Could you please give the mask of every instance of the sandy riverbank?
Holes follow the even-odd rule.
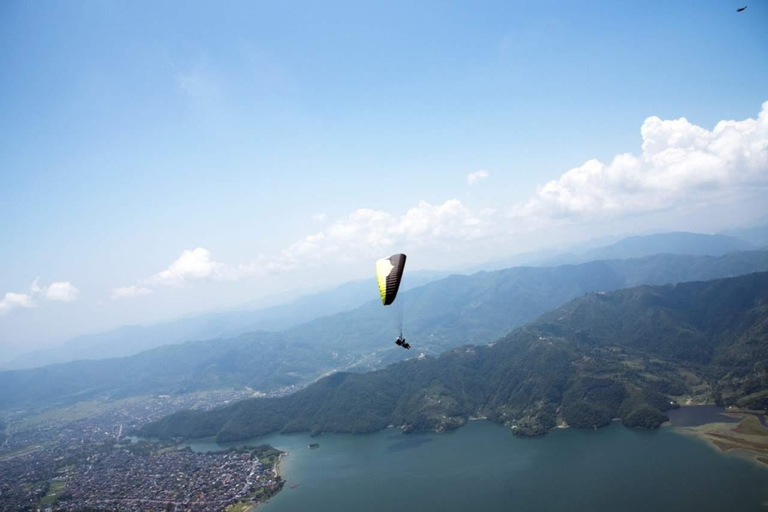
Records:
[[[673,427],[682,432],[696,437],[705,441],[722,452],[736,452],[747,456],[768,468],[768,428],[762,426],[758,417],[753,413],[741,413],[728,411],[728,416],[741,418],[740,423],[711,423],[694,427]]]

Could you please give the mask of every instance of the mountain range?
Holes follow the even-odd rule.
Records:
[[[588,292],[613,290],[645,284],[660,284],[725,277],[768,270],[768,251],[733,252],[721,257],[660,255],[637,259],[605,261],[555,267],[520,267],[465,276],[450,276],[404,292],[399,299],[404,301],[406,333],[414,348],[410,353],[394,345],[395,327],[389,311],[376,300],[352,310],[321,318],[278,332],[255,332],[228,339],[217,339],[164,346],[129,357],[94,361],[80,361],[41,368],[0,373],[0,408],[7,408],[69,403],[98,396],[117,398],[145,394],[162,394],[246,386],[266,392],[306,385],[327,373],[342,370],[365,371],[380,368],[418,353],[437,355],[456,346],[491,342],[538,316]]]
[[[768,408],[768,271],[727,279],[662,286],[643,286],[611,292],[596,292],[576,299],[487,346],[461,346],[436,357],[420,357],[365,374],[342,372],[328,376],[292,395],[268,399],[250,399],[210,411],[183,411],[141,428],[140,435],[163,438],[216,436],[219,442],[242,440],[272,432],[372,432],[394,424],[405,431],[427,429],[440,431],[461,426],[470,416],[483,416],[511,427],[519,435],[540,435],[559,424],[581,427],[600,427],[619,417],[626,426],[655,428],[667,419],[664,413],[687,397],[714,400],[721,404]]]
[[[738,238],[747,242],[756,247],[764,248],[768,247],[768,224],[759,224],[761,225],[748,226],[740,228],[736,228],[724,231],[722,234]]]
[[[269,307],[258,309],[251,306],[187,317],[146,326],[133,325],[75,337],[60,345],[23,354],[10,361],[3,361],[3,369],[22,369],[87,359],[94,360],[128,356],[158,347],[198,340],[229,338],[256,331],[281,331],[316,319],[352,309],[370,300],[375,294],[375,281],[370,279],[347,283],[331,290],[311,294]],[[675,254],[720,256],[733,251],[750,249],[754,246],[736,237],[682,232],[634,236],[617,240],[613,237],[590,241],[572,247],[572,253],[553,250],[546,250],[499,259],[461,270],[459,274],[488,270],[504,269],[515,266],[553,266],[611,259],[639,258],[655,254]],[[404,291],[448,276],[449,271],[409,271],[403,283]]]
[[[705,234],[685,232],[671,232],[639,236],[629,236],[607,246],[591,248],[583,252],[573,254],[566,253],[543,260],[540,264],[548,266],[607,259],[622,259],[643,257],[656,254],[674,254],[718,256],[735,251],[755,250],[759,247],[738,237],[725,234]]]
[[[375,294],[376,286],[375,279],[345,283],[331,290],[310,294],[285,303],[259,309],[240,309],[209,313],[146,326],[132,325],[72,338],[59,346],[31,352],[18,356],[8,364],[9,369],[23,369],[81,360],[96,360],[128,356],[162,346],[215,338],[228,338],[255,331],[280,331],[311,320],[354,308],[367,301]],[[428,271],[417,271],[409,273],[403,284],[404,291],[447,276],[446,272]]]
[[[636,235],[625,237],[606,237],[573,245],[561,250],[549,249],[520,254],[510,257],[492,260],[482,264],[471,266],[468,270],[474,271],[503,269],[515,266],[552,266],[581,263],[600,260],[638,258],[658,254],[671,254],[709,256],[719,256],[735,251],[752,250],[765,247],[768,243],[753,243],[754,238],[750,231],[735,229],[731,231],[715,234],[708,234],[685,232],[671,232]],[[768,230],[768,226],[760,229]]]

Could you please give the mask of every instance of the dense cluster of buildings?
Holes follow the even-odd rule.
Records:
[[[68,421],[55,417],[24,423],[20,417],[7,418],[7,437],[0,446],[0,512],[35,510],[67,511],[84,510],[133,511],[164,511],[168,510],[219,511],[238,501],[254,502],[268,498],[282,487],[282,481],[274,469],[280,453],[269,447],[205,453],[147,442],[139,442],[126,436],[135,428],[178,410],[188,408],[210,408],[244,396],[242,391],[211,394],[159,397],[121,402],[118,407],[104,407],[90,417]]]
[[[143,425],[183,409],[197,409],[206,410],[238,400],[253,396],[253,392],[246,390],[221,390],[172,396],[139,397],[116,401],[102,400],[75,405],[34,415],[26,411],[17,412],[5,418],[7,439],[0,443],[0,460],[5,454],[36,445],[68,445],[119,439],[126,434]]]
[[[55,511],[103,510],[118,511],[149,511],[188,510],[204,512],[217,512],[238,501],[255,501],[269,497],[280,489],[283,483],[275,470],[278,452],[267,447],[221,452],[196,453],[188,449],[181,450],[152,443],[137,444],[128,441],[118,444],[93,444],[40,450],[0,462],[0,511],[14,511],[48,509]]]
[[[74,446],[68,447],[57,446],[49,448],[43,448],[39,447],[24,451],[15,456],[0,460],[0,511],[4,512],[30,510],[35,510],[40,506],[42,501],[48,494],[52,485],[67,477],[67,472],[74,468],[75,462],[85,456],[83,447]]]
[[[262,464],[256,452],[235,452],[195,453],[190,450],[176,450],[147,455],[134,453],[124,448],[90,457],[84,471],[79,471],[69,480],[61,498],[56,503],[54,510],[108,509],[114,511],[136,511],[193,510],[203,512],[216,512],[235,502],[254,499],[278,488],[282,483],[273,470],[272,464]]]

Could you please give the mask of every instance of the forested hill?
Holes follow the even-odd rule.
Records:
[[[758,271],[768,271],[768,252],[763,251],[732,252],[720,257],[661,254],[637,259],[595,261],[576,265],[563,265],[555,267],[517,267],[491,272],[480,272],[469,276],[454,275],[415,289],[403,294],[405,331],[415,342],[419,350],[436,356],[446,349],[465,344],[480,344],[492,341],[543,314],[589,292],[614,290],[646,284],[654,285],[732,277]],[[303,339],[309,342],[317,341],[319,335],[336,340],[337,346],[351,352],[366,346],[366,351],[375,350],[392,331],[392,321],[388,311],[376,300],[363,307],[328,318],[322,318],[287,331],[293,339]],[[393,345],[382,357],[382,363],[392,362],[403,352]]]
[[[712,398],[723,404],[768,407],[768,273],[757,273],[735,278],[664,286],[644,286],[622,291],[593,293],[573,301],[487,347],[459,347],[436,358],[416,358],[367,374],[338,373],[325,378],[297,393],[277,399],[251,399],[209,412],[181,412],[145,427],[140,434],[147,436],[192,438],[216,435],[220,441],[240,440],[274,431],[370,432],[393,424],[408,429],[446,429],[461,425],[473,414],[508,424],[520,434],[543,434],[560,420],[578,427],[603,426],[616,416],[629,426],[657,427],[665,418],[663,412],[685,397]]]
[[[406,333],[415,350],[407,352],[394,345],[395,332],[390,310],[375,300],[357,309],[313,321],[279,333],[252,333],[231,339],[202,341],[163,347],[126,358],[75,362],[38,369],[0,373],[0,408],[79,401],[97,396],[120,397],[151,393],[168,394],[194,390],[244,386],[263,391],[311,382],[329,371],[349,369],[364,371],[383,367],[416,352],[434,356],[458,345],[489,343],[536,317],[590,291],[611,290],[645,284],[658,284],[732,276],[768,269],[768,252],[737,252],[720,257],[661,255],[632,260],[602,261],[548,268],[521,267],[466,276],[452,276],[403,293]]]

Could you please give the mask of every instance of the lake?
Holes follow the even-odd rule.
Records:
[[[605,511],[691,510],[704,511],[768,511],[768,469],[739,456],[722,454],[702,441],[677,433],[673,428],[645,431],[628,429],[616,423],[598,430],[558,429],[540,438],[517,438],[505,427],[486,421],[474,421],[460,429],[444,434],[422,433],[404,435],[394,428],[368,435],[326,434],[312,438],[306,434],[270,435],[253,440],[247,444],[268,443],[290,453],[281,463],[281,475],[297,488],[287,487],[260,509],[266,512],[336,512],[346,510],[361,512],[416,511],[540,511],[544,510]],[[189,445],[198,452],[228,447],[210,442],[194,442]],[[308,443],[320,443],[319,449],[309,449]]]
[[[691,427],[711,423],[737,423],[742,420],[735,417],[727,416],[726,411],[723,407],[712,405],[695,405],[693,406],[684,406],[666,413],[670,419],[670,425],[678,427]]]

